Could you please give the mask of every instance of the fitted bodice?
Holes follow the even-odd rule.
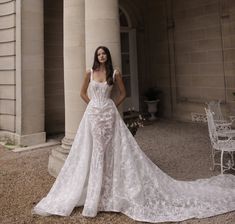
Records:
[[[110,100],[111,93],[113,85],[108,85],[107,81],[103,82],[101,82],[94,80],[93,75],[93,70],[91,69],[90,83],[89,86],[89,96],[91,101],[97,105],[95,106],[102,106]],[[114,79],[115,74],[115,70],[114,69],[113,78]]]
[[[90,99],[94,102],[99,104],[103,104],[104,103],[108,100],[110,99],[111,92],[112,88],[112,85],[108,85],[107,82],[99,82],[91,79],[89,88],[90,90]]]

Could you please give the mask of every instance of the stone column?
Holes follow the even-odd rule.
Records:
[[[85,31],[86,31],[85,35],[86,41],[86,67],[91,68],[93,64],[94,54],[96,48],[101,45],[108,47],[111,53],[114,68],[117,67],[121,70],[121,60],[120,37],[119,11],[118,0],[85,0],[85,23],[86,27]],[[116,85],[114,86],[112,99],[115,99],[118,93]],[[119,106],[119,112],[122,113],[122,106]]]
[[[80,97],[80,91],[84,75],[85,69],[85,0],[64,0],[64,78],[65,100],[65,136],[63,140],[61,146],[53,150],[49,158],[49,164],[48,168],[49,172],[52,176],[57,176],[68,154],[70,149],[78,127],[86,106]]]
[[[44,36],[43,13],[43,0],[26,0],[22,1],[16,1],[16,125],[16,133],[15,135],[17,144],[28,146],[43,143],[46,139],[44,129],[44,51]]]
[[[119,13],[118,0],[85,0],[85,13],[86,35],[86,67],[89,68],[91,67],[93,62],[94,52],[97,47],[101,45],[108,47],[111,52],[113,63],[113,65],[120,68],[121,64],[120,43],[120,32],[119,17]]]

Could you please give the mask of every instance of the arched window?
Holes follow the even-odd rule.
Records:
[[[120,8],[119,9],[120,30],[121,48],[121,52],[122,72],[123,80],[125,85],[127,96],[127,97],[124,103],[124,111],[125,111],[129,110],[127,109],[134,106],[137,111],[139,109],[139,105],[138,84],[137,63],[136,46],[136,33],[134,28],[132,28],[130,19],[129,19],[128,15],[124,9]]]
[[[122,11],[124,10],[119,9],[119,13],[120,27],[129,27],[128,19],[127,18],[124,12]]]

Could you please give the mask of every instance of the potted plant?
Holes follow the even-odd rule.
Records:
[[[161,93],[161,91],[156,87],[152,87],[148,89],[147,90],[144,95],[145,95],[146,99],[145,102],[147,103],[148,109],[149,114],[150,112],[151,118],[150,116],[149,120],[156,120],[156,116],[155,115],[158,109],[157,108],[158,102],[160,101],[159,96]]]

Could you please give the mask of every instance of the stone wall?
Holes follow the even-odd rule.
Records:
[[[146,47],[148,51],[147,57],[149,69],[146,75],[148,78],[147,88],[150,87],[157,87],[164,93],[160,96],[161,98],[159,104],[159,108],[158,116],[171,116],[172,105],[171,94],[172,89],[171,84],[170,70],[169,45],[169,40],[167,27],[169,26],[167,18],[168,11],[167,6],[167,1],[163,0],[156,1],[152,0],[147,1],[146,20],[146,25],[147,29],[146,32],[147,38]]]
[[[174,34],[175,74],[176,96],[177,106],[175,112],[175,116],[181,119],[191,119],[190,112],[195,112],[204,113],[205,102],[210,100],[219,99],[226,102],[226,85],[225,80],[223,50],[221,27],[220,4],[218,0],[204,1],[184,1],[174,1],[173,4]]]
[[[224,55],[223,60],[224,58],[224,72],[225,76],[226,94],[226,98],[227,102],[230,102],[230,104],[234,104],[235,97],[232,94],[232,92],[235,92],[235,1],[230,0],[228,1],[229,0],[225,1],[221,7],[222,9],[221,18],[221,22],[222,26],[221,30],[222,34],[222,39]]]
[[[15,59],[16,55],[15,51],[16,43],[15,33],[16,29],[16,21],[15,0],[0,0],[0,130],[4,131],[15,132],[15,125],[16,107],[15,100],[16,102],[15,89]]]
[[[234,42],[234,31],[235,5],[234,1],[224,0],[210,0],[206,1],[198,0],[193,1],[183,0],[169,0],[157,1],[149,0],[146,15],[148,27],[148,45],[146,46],[149,50],[149,67],[150,83],[157,86],[164,91],[164,106],[163,104],[164,115],[173,117],[183,120],[191,120],[191,112],[204,113],[205,103],[211,100],[218,99],[223,102],[223,109],[225,113],[234,100],[232,93],[235,89],[235,68],[234,63],[235,59]]]
[[[17,144],[24,145],[29,145],[41,143],[45,141],[44,122],[44,60],[43,37],[43,4],[42,0],[28,0],[20,1],[0,0],[0,139],[7,139]]]
[[[221,0],[199,1],[188,1],[184,0],[178,1],[173,1],[173,16],[175,24],[174,34],[175,48],[175,60],[176,93],[177,107],[175,112],[175,116],[184,119],[190,119],[190,112],[195,112],[204,113],[205,102],[216,99],[220,100],[224,103],[223,108],[225,112],[233,102],[232,92],[235,87],[234,70],[233,66],[235,59],[233,39],[234,41],[234,33],[233,31],[235,10],[233,1]]]

